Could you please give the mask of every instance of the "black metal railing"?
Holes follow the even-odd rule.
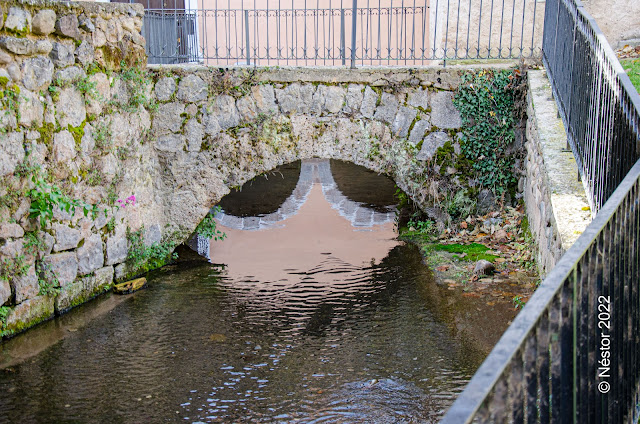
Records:
[[[569,0],[546,0],[543,58],[567,133],[569,144],[578,162],[579,169],[593,210],[597,212],[640,157],[639,123],[640,98],[604,36],[593,19],[585,10],[579,1]]]
[[[586,230],[560,260],[527,303],[445,416],[442,422],[448,424],[479,422],[516,423],[636,423],[640,414],[640,166],[638,151],[639,109],[640,99],[599,28],[577,0],[546,0],[543,56],[569,140],[594,210],[598,212]]]
[[[245,1],[234,3],[216,0],[195,2],[196,8],[189,8],[189,3],[173,1],[170,8],[160,8],[151,0],[147,0],[147,6],[144,19],[144,27],[149,63],[200,62],[211,65],[294,65],[313,66],[336,65],[423,65],[435,60],[530,58],[541,53],[541,30],[543,12],[535,0],[362,0],[317,0]]]

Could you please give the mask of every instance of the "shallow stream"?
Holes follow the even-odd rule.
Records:
[[[182,263],[150,274],[148,288],[127,296],[106,295],[0,345],[0,422],[93,422],[116,423],[177,422],[300,422],[369,423],[436,422],[459,393],[515,315],[510,304],[487,304],[436,282],[415,246],[396,241],[392,181],[351,164],[316,160],[293,163],[254,181],[221,201],[220,227],[228,239],[210,244],[211,263]]]

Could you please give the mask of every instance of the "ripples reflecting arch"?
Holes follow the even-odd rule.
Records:
[[[230,228],[252,231],[282,226],[282,222],[296,215],[307,199],[313,184],[321,184],[322,191],[325,198],[331,206],[335,210],[354,227],[366,228],[375,225],[382,225],[395,219],[396,213],[396,206],[389,206],[385,212],[377,211],[358,202],[351,200],[340,191],[333,177],[329,159],[307,159],[302,160],[299,178],[296,186],[292,193],[275,212],[262,216],[240,217],[225,213],[223,209],[214,216],[220,225]],[[209,239],[198,235],[190,245],[197,248],[197,252],[205,257],[209,257]]]

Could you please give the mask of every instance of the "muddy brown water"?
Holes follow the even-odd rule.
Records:
[[[515,314],[508,303],[487,305],[482,299],[466,297],[435,280],[416,247],[397,241],[393,220],[383,222],[382,216],[393,209],[392,182],[354,165],[328,161],[323,169],[336,168],[332,187],[313,174],[298,208],[287,218],[256,231],[222,226],[228,240],[211,244],[211,263],[173,265],[150,275],[148,288],[127,296],[106,295],[0,345],[0,422],[15,423],[45,422],[120,423],[182,422],[301,422],[365,423],[436,422],[461,391]],[[279,209],[273,202],[284,203],[303,173],[298,162],[268,183],[253,181],[259,190],[243,189],[232,202],[222,202],[228,216],[263,217]],[[271,186],[292,178],[277,194],[268,195]]]

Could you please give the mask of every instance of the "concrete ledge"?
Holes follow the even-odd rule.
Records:
[[[527,150],[525,199],[527,214],[530,224],[530,228],[538,246],[537,261],[540,273],[544,276],[552,269],[563,254],[575,241],[591,221],[591,213],[584,188],[578,177],[578,168],[572,153],[566,150],[567,139],[564,127],[559,115],[549,82],[545,71],[532,70],[528,71],[528,95]]]

